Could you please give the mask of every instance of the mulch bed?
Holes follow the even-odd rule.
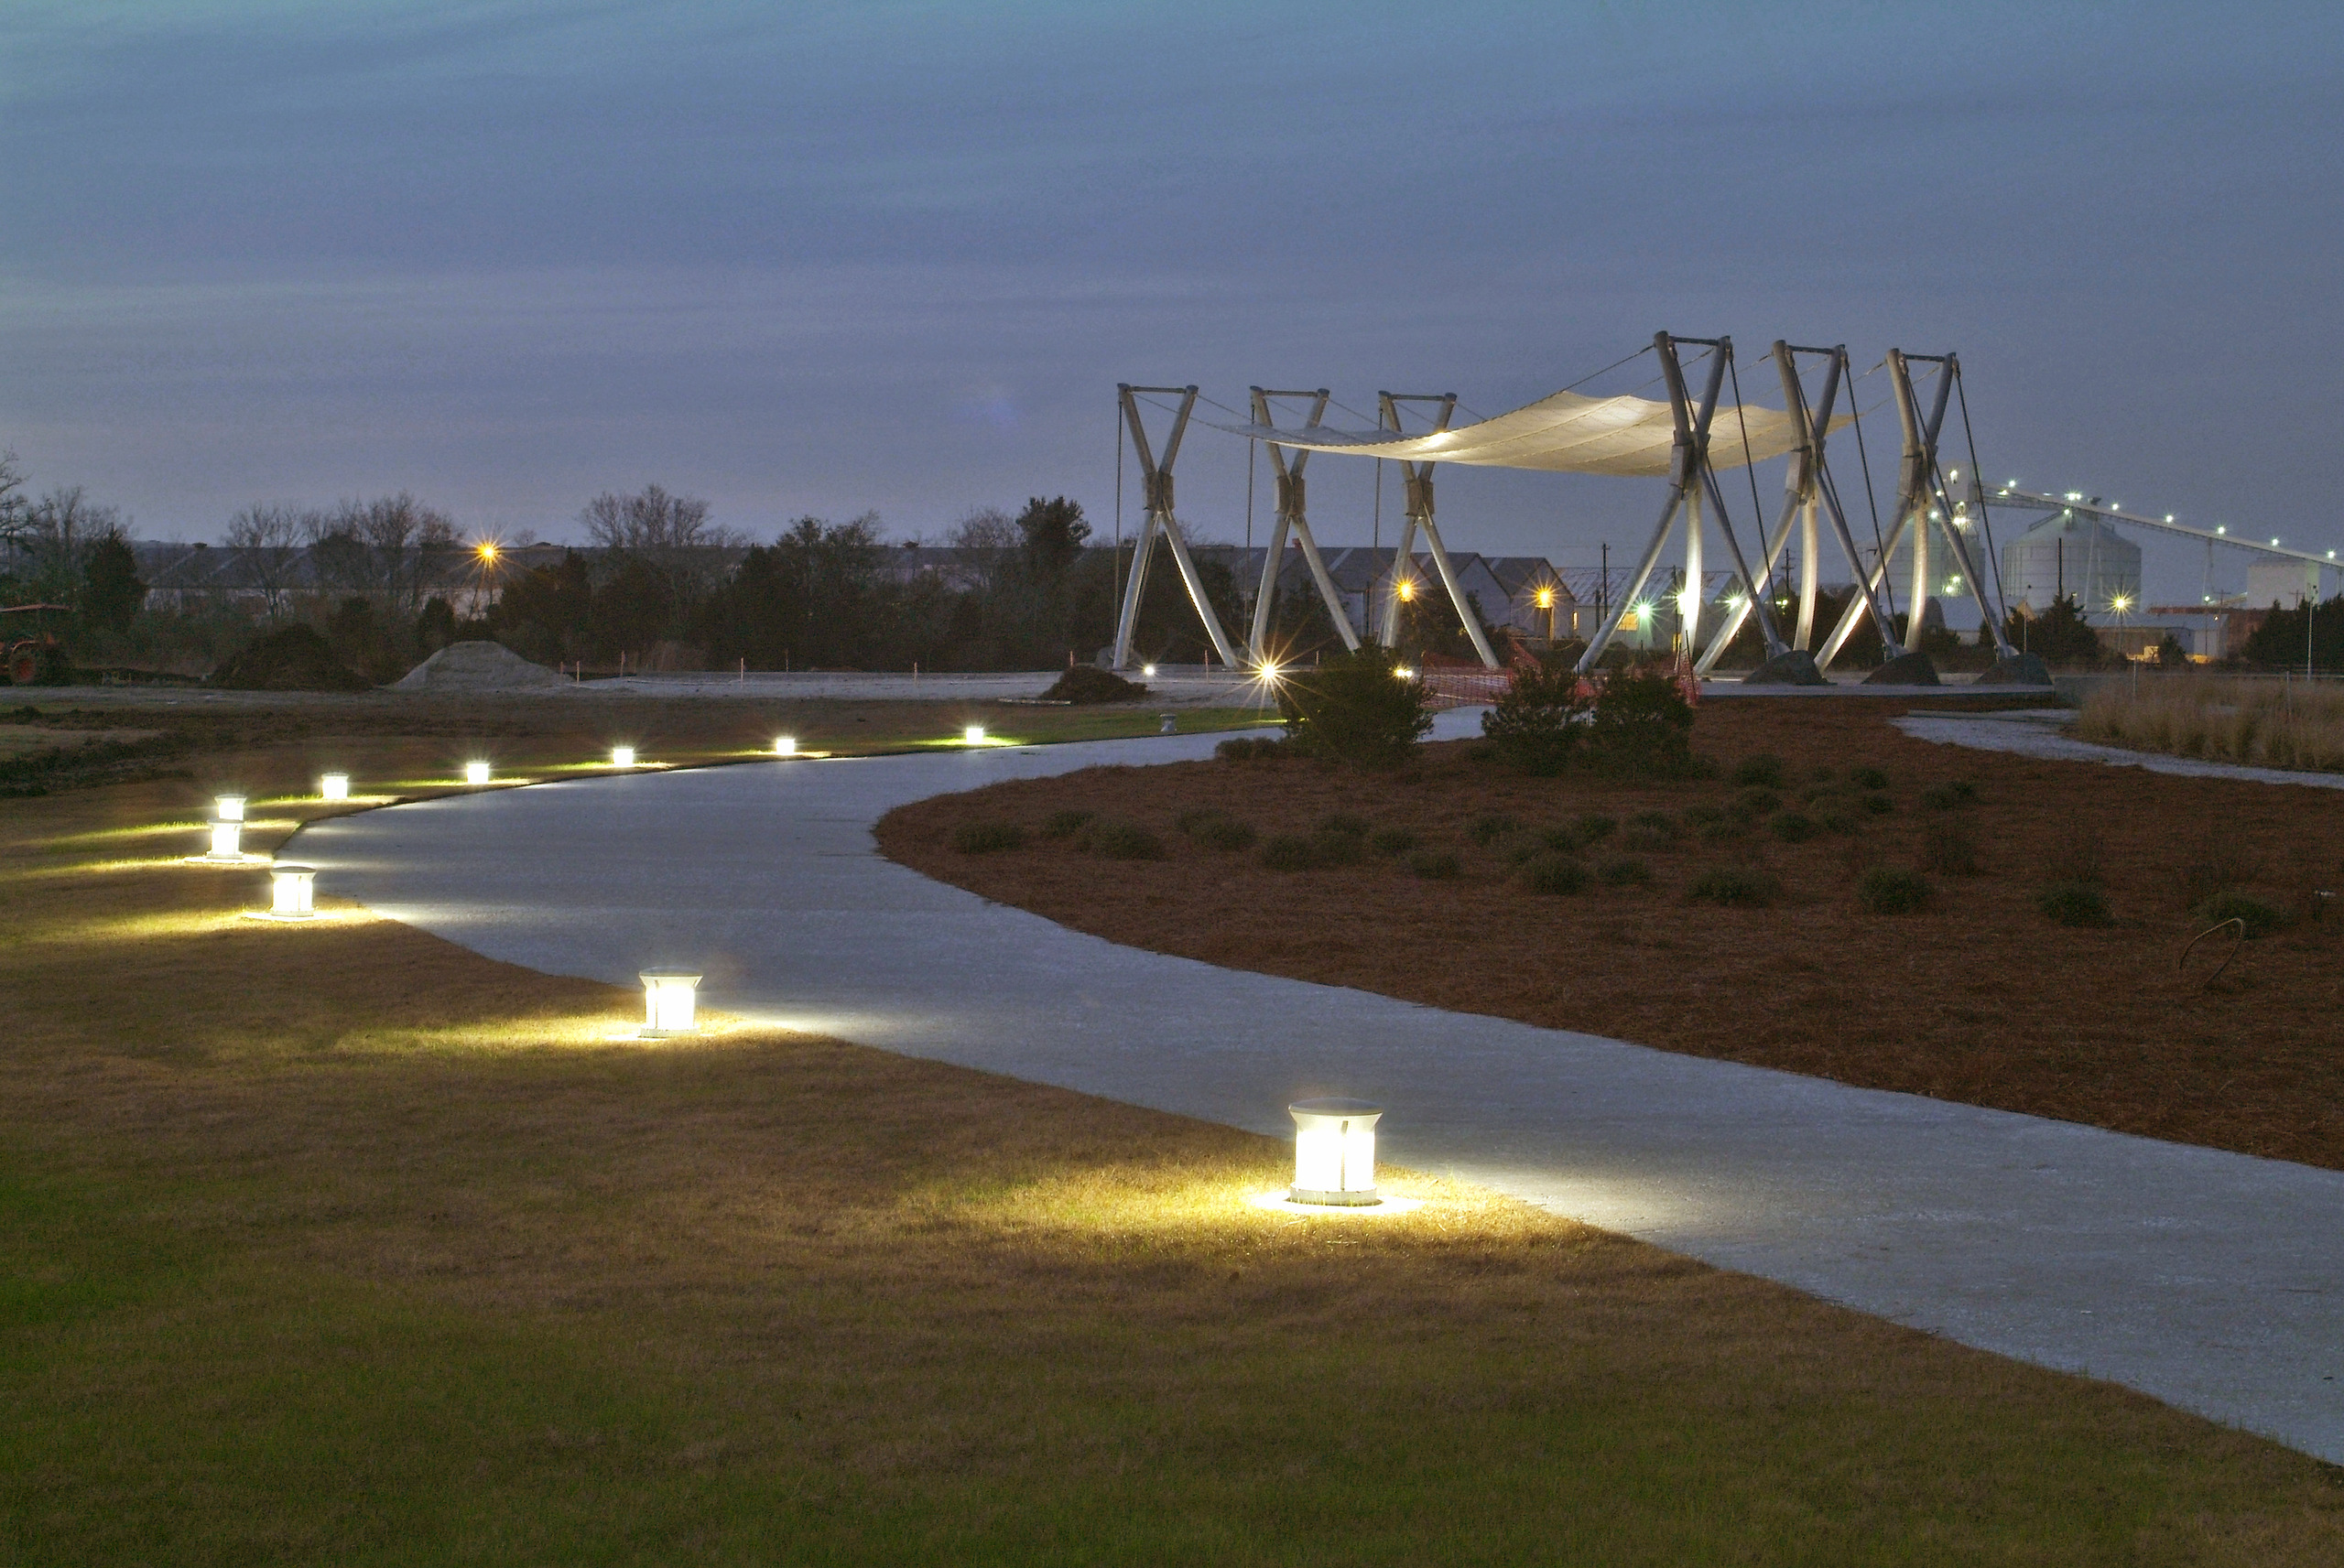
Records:
[[[2319,890],[2344,890],[2344,798],[2330,790],[2157,775],[2140,770],[1961,750],[1905,738],[1888,720],[1926,702],[1720,701],[1700,708],[1694,744],[1725,772],[1756,752],[1784,759],[1783,808],[1808,813],[1860,799],[1844,783],[1853,769],[1882,769],[1893,809],[1796,844],[1777,838],[1762,813],[1745,837],[1692,832],[1672,849],[1642,852],[1651,882],[1540,894],[1510,860],[1523,836],[1475,837],[1476,819],[1503,813],[1532,831],[1581,816],[1727,807],[1740,792],[1729,779],[1669,783],[1525,778],[1497,767],[1479,741],[1439,744],[1397,773],[1362,773],[1300,760],[1102,768],[925,801],[890,814],[878,831],[884,853],[928,874],[1112,940],[1199,959],[1764,1066],[2344,1169],[2343,909],[2316,920]],[[1421,849],[1457,856],[1454,880],[1419,878],[1407,853],[1293,872],[1265,866],[1260,846],[1275,835],[1306,833],[1333,813],[1413,831]],[[1145,827],[1164,844],[1163,860],[1116,860],[1030,832],[1023,848],[972,855],[951,847],[964,823],[1040,824],[1068,809]],[[1977,846],[1975,874],[1928,873],[1934,894],[1916,914],[1867,914],[1856,892],[1867,870],[1919,866],[1926,839],[1958,820]],[[2241,887],[2296,918],[2292,928],[2247,944],[2209,984],[2229,941],[2208,939],[2182,965],[2198,900],[2216,883]],[[2037,909],[2042,886],[2094,868],[2117,923],[2104,929],[2060,926]],[[1773,873],[1783,892],[1771,908],[1720,907],[1688,896],[1699,873],[1724,866]],[[1245,849],[1212,849],[1175,826],[1180,814],[1210,806],[1255,828],[1261,841]],[[1974,801],[1932,806],[1930,789],[1959,780],[1975,785]],[[1622,857],[1616,835],[1582,851],[1590,870]],[[1828,770],[1835,794],[1812,806],[1801,799]]]

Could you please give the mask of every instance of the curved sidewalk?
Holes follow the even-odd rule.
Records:
[[[1485,1184],[1566,1214],[2004,1355],[2101,1377],[2344,1463],[2344,1174],[1673,1054],[1121,947],[920,876],[876,855],[870,827],[894,805],[1004,779],[1205,755],[1216,736],[738,767],[609,778],[443,799],[319,823],[297,841],[329,889],[499,959],[631,985],[638,967],[679,961],[705,967],[710,1004],[862,1042],[1286,1136],[1285,1104],[1301,1094],[1342,1092],[1383,1100],[1388,1158]]]
[[[2063,709],[2024,709],[2001,713],[1969,714],[1914,713],[1892,720],[1901,730],[1917,740],[2062,761],[2089,761],[2180,776],[2218,778],[2319,788],[2344,788],[2344,774],[2259,767],[2189,758],[2080,741],[2056,732],[2053,726],[2071,719],[2073,713]]]

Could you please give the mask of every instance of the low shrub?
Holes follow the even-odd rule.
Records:
[[[1964,876],[1976,875],[1979,870],[1974,836],[1968,822],[1958,817],[1930,823],[1923,834],[1920,857],[1923,869],[1947,875]]]
[[[1242,736],[1221,741],[1215,747],[1215,756],[1221,760],[1237,762],[1271,760],[1288,754],[1283,738],[1268,736]]]
[[[1523,866],[1521,875],[1524,884],[1534,892],[1556,895],[1573,894],[1584,892],[1592,881],[1588,867],[1577,858],[1548,852],[1536,856]]]
[[[1620,887],[1649,885],[1653,880],[1652,869],[1644,860],[1633,858],[1619,858],[1606,860],[1600,868],[1597,874],[1600,881],[1609,886]]]
[[[1509,866],[1520,866],[1539,856],[1553,853],[1573,854],[1578,847],[1567,829],[1554,830],[1560,842],[1553,842],[1547,834],[1521,834],[1503,842],[1499,851]]]
[[[1752,821],[1767,816],[1779,809],[1782,803],[1779,795],[1766,788],[1753,787],[1741,790],[1727,806],[1728,812]]]
[[[1810,769],[1808,776],[1810,780],[1818,784],[1828,783],[1836,778],[1836,770],[1827,765],[1818,765]]]
[[[1273,835],[1263,844],[1260,854],[1261,863],[1268,869],[1284,871],[1298,871],[1315,869],[1318,863],[1316,841],[1308,836],[1290,834]]]
[[[2220,892],[2198,903],[2191,911],[2192,917],[2202,929],[2233,919],[2243,921],[2245,936],[2252,941],[2273,934],[2293,924],[2291,914],[2236,890]]]
[[[1578,817],[1570,824],[1579,842],[1583,845],[1594,845],[1612,836],[1619,826],[1616,819],[1602,813],[1588,813]]]
[[[1418,878],[1427,880],[1450,880],[1460,876],[1460,863],[1458,855],[1449,851],[1427,850],[1415,853],[1409,860],[1409,869]]]
[[[1395,827],[1377,829],[1369,835],[1369,848],[1379,856],[1392,857],[1405,853],[1416,847],[1417,841],[1416,835],[1409,829]]]
[[[1966,781],[1951,781],[1929,786],[1920,795],[1921,803],[1926,807],[1936,810],[1952,810],[1974,802],[1977,793],[1974,785]]]
[[[1862,807],[1869,814],[1877,816],[1894,814],[1896,808],[1893,797],[1883,793],[1870,793],[1862,797]]]
[[[1018,824],[996,822],[970,822],[961,824],[954,829],[951,841],[954,849],[962,854],[980,854],[1022,848],[1026,841],[1026,829]]]
[[[1467,835],[1475,844],[1486,847],[1499,839],[1519,831],[1521,825],[1515,817],[1503,813],[1487,813],[1475,817],[1467,827]]]
[[[1326,815],[1316,824],[1315,832],[1327,835],[1364,838],[1371,830],[1371,823],[1356,816],[1339,812]]]
[[[1861,788],[1868,790],[1881,790],[1889,787],[1889,779],[1885,773],[1878,768],[1867,766],[1851,770],[1849,774],[1850,781]]]
[[[1701,776],[1708,769],[1692,754],[1689,737],[1695,717],[1672,675],[1665,669],[1615,671],[1607,676],[1595,703],[1584,744],[1590,762],[1601,769],[1620,775],[1671,778]]]
[[[1550,658],[1533,667],[1516,667],[1507,688],[1482,719],[1482,730],[1497,760],[1533,776],[1551,776],[1564,772],[1589,730],[1585,722],[1591,702],[1581,693],[1579,678],[1568,659]]]
[[[1276,683],[1277,698],[1292,732],[1289,743],[1304,752],[1362,767],[1391,767],[1411,755],[1433,722],[1421,681],[1403,677],[1397,654],[1379,643],[1368,643],[1352,651],[1329,655],[1315,666],[1297,670]]]
[[[1852,834],[1861,831],[1862,824],[1861,817],[1845,804],[1834,804],[1818,808],[1814,815],[1814,821],[1827,831],[1838,834]]]
[[[1705,844],[1719,845],[1740,843],[1750,838],[1751,828],[1747,823],[1732,817],[1724,817],[1718,820],[1704,824],[1698,832],[1698,838]]]
[[[1082,846],[1091,853],[1109,859],[1137,860],[1161,860],[1165,855],[1164,846],[1156,834],[1134,823],[1114,820],[1093,822],[1082,834]]]
[[[1176,828],[1184,834],[1194,835],[1208,823],[1227,816],[1225,809],[1219,806],[1202,806],[1183,810],[1175,816],[1174,823]]]
[[[1868,914],[1890,915],[1917,912],[1928,903],[1936,890],[1922,873],[1905,868],[1876,867],[1864,873],[1858,885],[1858,902]]]
[[[2115,924],[2102,890],[2091,881],[2068,881],[2050,883],[2037,891],[2035,901],[2038,911],[2055,923],[2069,927],[2105,927]]]
[[[1365,836],[1322,829],[1310,836],[1317,864],[1326,867],[1354,865],[1360,862],[1366,857]]]
[[[1716,867],[1701,872],[1687,888],[1687,898],[1695,902],[1705,902],[1729,907],[1767,908],[1782,892],[1780,879],[1772,873],[1754,867]]]
[[[1776,838],[1788,843],[1804,843],[1818,836],[1822,829],[1813,818],[1796,811],[1785,811],[1773,817],[1768,828]]]
[[[1256,840],[1256,831],[1252,826],[1237,819],[1223,816],[1200,825],[1193,835],[1199,843],[1216,850],[1235,851],[1249,849]]]
[[[1781,758],[1771,753],[1758,753],[1744,758],[1734,766],[1730,775],[1731,783],[1740,786],[1762,786],[1780,789],[1785,782],[1785,766]]]
[[[1064,839],[1075,837],[1092,821],[1094,814],[1089,810],[1065,809],[1052,813],[1043,823],[1040,829],[1041,837],[1049,839]]]
[[[1674,832],[1662,832],[1646,826],[1632,826],[1618,838],[1619,848],[1633,853],[1643,854],[1663,853],[1677,848],[1680,836]]]

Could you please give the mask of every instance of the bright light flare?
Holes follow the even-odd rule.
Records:
[[[774,755],[785,757],[794,756],[798,750],[798,742],[794,736],[784,735],[776,738],[773,744]]]
[[[626,744],[613,747],[611,757],[612,766],[618,769],[631,769],[636,766],[636,749]]]
[[[242,823],[245,818],[246,795],[232,794],[215,796],[215,815],[218,821]]]
[[[471,761],[464,763],[463,773],[464,784],[471,786],[485,785],[491,782],[492,765],[486,761]]]
[[[972,724],[965,727],[962,735],[963,743],[970,746],[979,746],[984,744],[987,738],[984,726]]]
[[[350,798],[351,780],[347,773],[329,773],[321,776],[320,787],[320,795],[322,800],[330,802],[346,801]]]
[[[1157,666],[1153,664],[1146,664],[1142,665],[1142,673],[1144,677],[1151,679],[1155,678],[1157,673]]]

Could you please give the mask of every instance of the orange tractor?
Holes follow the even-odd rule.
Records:
[[[72,611],[70,606],[44,603],[0,607],[0,617],[30,616],[27,622],[0,621],[0,654],[4,654],[8,680],[14,685],[29,685],[56,680],[66,659],[61,641],[53,628],[52,616],[69,616]]]

